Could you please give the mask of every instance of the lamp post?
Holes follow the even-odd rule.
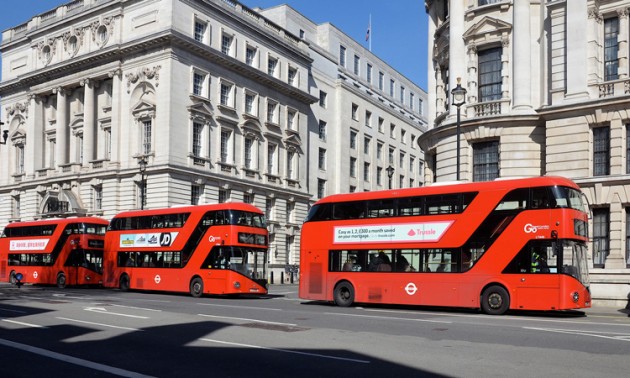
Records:
[[[392,178],[395,170],[390,164],[386,169],[389,181],[389,189],[392,189]]]
[[[3,130],[2,133],[2,140],[0,141],[0,145],[1,144],[5,145],[8,138],[8,135],[9,131],[7,130]],[[4,124],[4,122],[0,121],[0,130]]]
[[[456,135],[457,139],[456,150],[457,148],[456,157],[456,178],[458,182],[460,179],[460,108],[465,102],[466,89],[461,86],[461,79],[459,76],[457,79],[457,86],[451,91],[452,97],[452,104],[457,107]]]
[[[141,210],[144,210],[144,208],[146,200],[146,179],[145,174],[147,166],[147,161],[146,159],[143,155],[139,160],[138,162],[141,175],[141,179],[140,204]]]

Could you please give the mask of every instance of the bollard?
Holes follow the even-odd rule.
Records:
[[[290,274],[290,283],[293,284],[294,282],[294,274],[292,271]]]
[[[270,284],[274,284],[274,273],[272,270],[270,273]]]
[[[284,272],[281,272],[281,283],[284,284]]]

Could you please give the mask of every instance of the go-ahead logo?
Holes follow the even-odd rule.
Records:
[[[527,233],[536,233],[540,230],[547,230],[549,229],[549,225],[534,225],[527,223],[524,227],[524,232]]]

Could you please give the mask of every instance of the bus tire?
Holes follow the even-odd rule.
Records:
[[[509,295],[505,288],[497,285],[493,285],[484,290],[481,301],[481,307],[484,312],[489,315],[502,315],[509,309],[510,305],[510,300]]]
[[[15,285],[17,282],[16,276],[16,272],[15,271],[11,271],[9,276],[9,280],[10,284]]]
[[[62,272],[60,272],[57,276],[56,280],[56,284],[58,288],[62,288],[62,289],[66,287],[66,277],[64,273]]]
[[[341,307],[347,307],[351,306],[354,302],[355,291],[353,285],[346,281],[343,281],[336,285],[333,296],[334,296],[334,300],[335,304]]]
[[[197,277],[196,277],[191,280],[190,287],[190,293],[193,297],[198,298],[202,296],[203,294],[203,282],[201,278]]]
[[[125,292],[129,290],[130,286],[130,280],[128,275],[126,274],[122,274],[119,280],[119,287],[120,291],[124,291]]]

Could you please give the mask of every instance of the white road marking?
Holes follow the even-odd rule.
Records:
[[[254,345],[223,341],[219,340],[203,338],[199,340],[215,343],[256,349],[260,349],[279,352],[286,353],[302,355],[313,357],[330,359],[339,360],[350,362],[368,364],[372,362],[368,360],[353,359],[335,356],[326,355],[314,353],[303,352],[283,349]]]
[[[142,331],[142,329],[131,328],[127,327],[117,326],[100,323],[98,323],[86,321],[74,319],[62,317],[56,317],[56,319],[85,324],[96,325],[100,326],[113,328],[118,329],[134,331]]]
[[[219,318],[237,320],[245,321],[262,323],[271,324],[281,325],[292,326],[297,326],[297,324],[290,323],[286,323],[267,321],[255,319],[247,318],[242,318],[230,316],[221,316],[202,314],[198,314],[198,316],[214,318]]]
[[[376,319],[397,320],[408,321],[421,322],[438,323],[449,324],[453,323],[450,321],[428,320],[424,319],[406,318],[393,317],[381,316],[365,315],[355,314],[333,313],[323,313],[327,315],[342,316],[353,317],[372,318]]]
[[[625,341],[630,341],[630,334],[622,334],[611,332],[601,332],[578,330],[559,329],[547,328],[527,327],[523,327],[523,329],[537,330],[547,332],[551,332],[567,334],[586,336],[602,338],[614,340]]]
[[[68,363],[120,376],[134,378],[147,378],[152,376],[145,375],[135,372],[114,367],[82,359],[66,355],[40,348],[7,340],[0,339],[0,345],[36,354]]]
[[[128,317],[132,318],[143,319],[149,319],[149,317],[143,316],[134,315],[118,313],[114,312],[107,311],[105,308],[99,307],[88,307],[83,310],[87,311],[110,315]]]
[[[268,311],[283,311],[280,309],[272,308],[268,308],[254,307],[248,306],[228,305],[215,304],[203,303],[196,303],[199,305],[205,306],[220,307],[233,308],[246,309],[250,309]]]
[[[2,319],[2,321],[30,327],[35,328],[39,328],[44,329],[48,328],[48,327],[30,323],[23,322],[12,320],[6,319]]]
[[[139,307],[130,306],[114,304],[111,304],[111,306],[119,307],[124,308],[134,309],[148,311],[158,312],[162,312],[162,310],[158,309],[145,308]]]

